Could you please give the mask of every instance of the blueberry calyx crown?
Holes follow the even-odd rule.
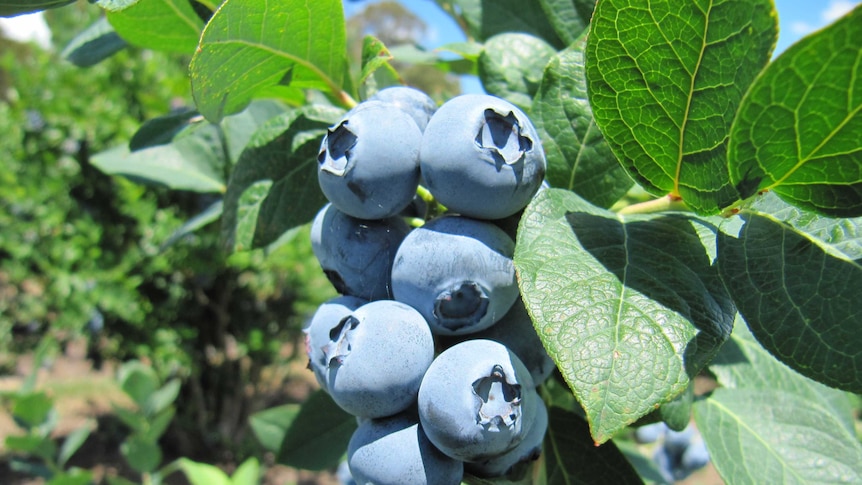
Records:
[[[322,348],[325,358],[327,368],[332,368],[343,364],[344,358],[351,352],[351,333],[360,323],[356,317],[349,315],[341,320],[338,324],[330,330],[330,341]]]
[[[454,331],[477,324],[486,314],[490,299],[480,285],[472,281],[465,281],[455,285],[451,289],[443,291],[437,296],[434,306],[434,314],[441,326]]]
[[[342,176],[349,171],[350,165],[351,151],[356,144],[358,139],[356,135],[347,128],[348,121],[346,119],[333,128],[328,129],[320,152],[318,156],[318,161],[321,166],[321,170],[325,171],[337,176]]]
[[[501,428],[512,429],[516,424],[521,414],[521,386],[517,384],[510,384],[506,379],[505,370],[497,363],[489,375],[476,380],[472,385],[474,393],[481,401],[477,415],[477,423],[489,431],[499,432]]]
[[[522,134],[520,125],[514,113],[510,112],[504,116],[491,108],[484,110],[484,121],[475,139],[476,145],[489,152],[493,158],[498,170],[504,165],[512,166],[522,161],[526,152],[532,149],[533,141],[528,137]]]

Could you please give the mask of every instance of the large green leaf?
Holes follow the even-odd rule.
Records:
[[[521,220],[514,259],[522,295],[541,339],[587,414],[593,438],[601,444],[618,431],[684,391],[692,378],[712,357],[730,333],[735,310],[711,262],[709,243],[715,239],[714,229],[703,221],[686,215],[623,216],[595,207],[571,192],[559,189],[541,191],[527,208]]]
[[[0,17],[10,17],[52,8],[60,7],[74,2],[77,0],[0,0]]]
[[[478,68],[479,76],[486,92],[509,101],[528,112],[542,79],[542,73],[547,63],[556,53],[555,49],[539,37],[521,33],[501,33],[490,38],[486,41],[479,59]]]
[[[549,412],[549,423],[543,449],[545,465],[546,481],[548,485],[579,483],[577,484],[639,484],[643,483],[638,474],[622,452],[611,442],[597,447],[590,437],[589,427],[581,416],[556,407],[550,407]]]
[[[188,0],[144,0],[122,10],[108,11],[107,18],[118,34],[130,44],[159,51],[174,52],[192,54],[198,42],[204,22],[197,15]]]
[[[544,39],[556,48],[563,48],[566,44],[557,34],[548,17],[543,10],[540,0],[455,0],[446,3],[455,4],[467,25],[470,35],[479,41],[483,41],[497,34],[505,32],[520,32],[530,34]]]
[[[105,17],[101,17],[92,24],[73,38],[63,50],[61,56],[79,67],[89,67],[98,63],[125,48],[127,44],[113,29]]]
[[[581,34],[585,32],[589,24],[595,5],[595,0],[538,0],[547,18],[552,25],[556,33],[566,46],[573,43]]]
[[[602,207],[609,207],[623,196],[633,185],[633,181],[626,173],[606,143],[594,121],[588,98],[584,64],[584,51],[586,40],[585,34],[571,46],[551,59],[544,71],[542,81],[532,107],[531,118],[540,132],[548,163],[546,177],[551,186],[572,190],[592,203]]]
[[[667,0],[605,0],[598,3],[592,21],[586,52],[589,97],[598,126],[627,170],[652,194],[680,197],[697,213],[712,214],[737,200],[737,193],[730,181],[726,160],[727,142],[735,111],[747,88],[769,59],[777,36],[776,16],[771,0],[693,0],[684,2]]]
[[[862,446],[855,434],[847,430],[839,420],[819,403],[793,393],[778,389],[742,389],[718,389],[707,398],[695,403],[694,416],[718,472],[727,483],[836,484],[862,483]]]
[[[91,158],[91,162],[103,172],[113,175],[120,175],[144,183],[164,186],[174,189],[201,192],[223,192],[225,188],[223,169],[227,161],[224,156],[218,127],[210,124],[192,126],[186,130],[186,135],[177,138],[169,144],[157,145],[132,152],[124,145],[96,154]]]
[[[350,438],[357,425],[356,418],[339,408],[325,392],[321,390],[309,396],[287,430],[278,455],[278,463],[309,470],[323,470],[337,465],[344,453]]]
[[[190,72],[194,98],[200,112],[210,121],[218,121],[225,115],[239,111],[245,107],[258,90],[280,84],[286,84],[294,87],[322,89],[339,95],[346,68],[346,37],[342,3],[337,0],[284,0],[274,3],[263,0],[226,0],[215,13],[205,28],[197,51],[191,61]]]
[[[853,392],[862,392],[862,375],[858,371],[862,366],[862,335],[859,331],[859,323],[862,319],[862,265],[862,218],[848,219],[830,219],[819,217],[788,205],[770,193],[756,204],[740,213],[743,225],[722,230],[718,239],[718,265],[721,275],[735,302],[757,340],[777,358],[801,374],[828,385]]]
[[[862,5],[839,21],[793,45],[766,68],[744,99],[732,129],[729,155],[730,177],[744,199],[762,190],[772,190],[791,204],[833,216],[853,217],[862,215],[862,88]]]
[[[738,317],[730,340],[724,344],[708,367],[722,387],[745,389],[774,389],[793,393],[813,403],[819,403],[823,408],[823,412],[832,414],[841,421],[849,432],[855,432],[852,403],[846,393],[826,386],[803,376],[777,360],[761,346],[750,332],[742,320]],[[702,430],[708,432],[714,430]]]
[[[326,202],[317,182],[317,156],[321,139],[326,129],[342,115],[342,111],[332,107],[311,105],[289,111],[265,124],[253,137],[241,155],[231,175],[225,197],[222,233],[224,244],[231,252],[265,246],[276,240],[289,229],[309,222]]]

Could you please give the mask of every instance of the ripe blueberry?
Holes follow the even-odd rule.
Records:
[[[469,94],[456,97],[443,104],[433,115],[424,132],[420,155],[420,167],[426,186],[439,202],[454,212],[480,219],[500,219],[514,214],[525,207],[541,185],[546,171],[546,161],[538,134],[528,117],[519,108],[505,100],[489,95]]]
[[[412,117],[421,131],[424,131],[425,127],[437,108],[436,103],[426,94],[420,90],[415,88],[404,86],[394,86],[383,89],[379,91],[369,98],[369,101],[374,100],[389,103],[394,105]]]
[[[402,219],[395,217],[379,220],[365,220],[353,218],[340,211],[333,204],[327,204],[318,212],[311,226],[311,236],[312,249],[323,270],[338,292],[370,300],[387,299],[392,297],[390,279],[393,261],[398,247],[406,235],[410,232],[410,228]]]
[[[352,436],[348,446],[348,462],[351,474],[358,484],[395,485],[457,485],[461,483],[464,469],[463,463],[445,455],[433,446],[426,436],[416,417],[408,413],[402,413],[395,416],[365,421],[356,430]]]
[[[418,157],[422,134],[412,117],[393,104],[376,101],[366,101],[351,110],[337,123],[329,129],[322,142],[318,158],[318,181],[325,196],[340,210],[354,217],[362,219],[382,219],[396,215],[412,201],[419,182]]]
[[[483,461],[515,448],[528,434],[536,416],[535,407],[541,404],[528,371],[514,354],[501,344],[489,340],[477,339],[463,342],[444,351],[433,361],[422,381],[418,396],[418,406],[420,422],[431,442],[447,455],[463,461]]]
[[[328,300],[319,306],[304,330],[305,335],[306,351],[309,358],[308,365],[321,387],[326,390],[326,359],[322,348],[329,340],[329,333],[331,329],[360,306],[364,305],[368,301],[352,296],[341,296]]]
[[[390,300],[379,300],[365,304],[343,318],[329,330],[327,342],[321,346],[326,364],[325,375],[326,388],[336,404],[352,415],[364,418],[375,418],[393,415],[407,408],[415,402],[420,383],[433,358],[434,342],[426,322],[417,311],[405,304]],[[312,338],[318,333],[312,332]]]
[[[443,335],[457,335],[475,332],[490,326],[503,317],[518,297],[518,291],[512,259],[515,244],[503,231],[491,223],[459,216],[444,216],[428,222],[410,233],[398,248],[392,268],[392,289],[395,299],[406,303],[419,310],[429,323],[433,333]]]

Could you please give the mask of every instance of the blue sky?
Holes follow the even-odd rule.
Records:
[[[805,35],[825,26],[848,12],[862,0],[774,0],[779,17],[779,37],[775,52],[776,56]],[[400,0],[402,4],[424,20],[429,27],[428,34],[422,43],[425,48],[432,49],[448,43],[464,40],[464,36],[456,24],[431,0]],[[345,12],[348,16],[362,9],[365,5],[379,0],[372,0],[360,2],[345,1]],[[476,79],[465,79],[461,87],[468,92],[480,91],[481,87]]]

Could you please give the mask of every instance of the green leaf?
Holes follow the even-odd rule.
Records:
[[[222,226],[222,237],[226,248],[231,252],[266,246],[290,229],[309,222],[326,202],[317,182],[317,156],[321,139],[328,127],[340,118],[344,112],[332,107],[312,105],[288,111],[261,127],[243,152],[231,175],[226,193]]]
[[[175,413],[175,409],[170,407],[154,415],[148,417],[147,422],[144,426],[145,430],[140,431],[141,437],[146,440],[156,442],[161,438],[173,420]]]
[[[102,171],[110,175],[119,175],[142,183],[166,187],[178,190],[186,190],[205,193],[214,192],[223,192],[225,188],[223,176],[221,172],[226,162],[219,137],[218,127],[207,124],[192,127],[189,135],[178,137],[170,144],[159,145],[132,152],[125,146],[120,146],[98,153],[91,158],[91,162]]]
[[[179,133],[200,121],[200,115],[195,110],[187,109],[183,109],[145,121],[132,137],[129,143],[129,149],[134,152],[146,148],[170,143]]]
[[[287,431],[278,454],[278,463],[285,465],[308,470],[323,470],[337,465],[345,451],[350,438],[357,426],[356,418],[339,408],[324,391],[319,390],[310,396],[304,403]]]
[[[57,463],[61,468],[64,467],[67,462],[80,448],[88,438],[91,432],[90,428],[87,425],[74,430],[66,436],[57,456]]]
[[[713,214],[737,200],[737,193],[730,181],[726,160],[728,136],[735,111],[749,85],[769,59],[777,37],[776,14],[771,0],[696,0],[685,2],[665,0],[650,1],[648,6],[628,0],[605,0],[597,4],[587,44],[586,60],[589,97],[597,123],[617,157],[633,177],[652,194],[660,196],[668,194],[679,197],[698,213]]]
[[[90,67],[106,59],[127,46],[126,42],[115,32],[105,17],[101,17],[83,31],[74,37],[61,53],[61,57],[65,59],[79,67]]]
[[[181,381],[175,378],[169,381],[146,397],[142,410],[147,416],[153,416],[161,412],[173,404],[179,394],[181,386]]]
[[[805,377],[778,361],[761,346],[750,332],[743,321],[738,317],[730,340],[725,343],[708,367],[722,387],[738,389],[775,389],[795,394],[813,403],[819,403],[825,412],[833,414],[837,419],[841,420],[849,432],[855,432],[852,403],[847,394],[831,388]]]
[[[195,462],[187,458],[180,458],[177,462],[191,485],[231,485],[231,480],[225,472],[215,466],[204,463]]]
[[[543,450],[548,485],[579,483],[580,484],[639,484],[643,483],[638,474],[620,450],[611,442],[598,446],[591,440],[589,427],[582,417],[559,408],[551,407],[549,411],[549,423]]]
[[[542,72],[548,62],[555,54],[556,50],[542,39],[528,34],[518,33],[502,33],[489,38],[486,42],[478,63],[479,76],[485,89],[489,94],[505,99],[529,112],[533,97],[537,91],[542,78]]]
[[[108,11],[118,11],[132,6],[138,3],[141,0],[96,0],[95,3]]]
[[[697,427],[701,431],[714,465],[726,483],[841,484],[862,482],[862,445],[853,433],[849,432],[833,414],[825,411],[821,404],[782,390],[774,389],[718,389],[707,398],[695,403],[694,414]]]
[[[221,125],[230,161],[234,164],[238,161],[241,154],[258,129],[270,120],[284,113],[287,109],[282,103],[272,100],[261,99],[252,101],[246,109],[236,114],[223,118]]]
[[[531,117],[540,133],[548,164],[546,178],[551,186],[572,190],[595,205],[607,208],[622,197],[634,183],[614,156],[595,123],[588,98],[584,64],[584,51],[587,36],[582,36],[574,44],[551,59],[544,71],[542,81],[532,106]]]
[[[659,469],[657,463],[644,454],[633,441],[622,440],[615,443],[618,448],[625,456],[628,461],[645,483],[650,484],[666,484],[666,480],[663,478],[662,473]]]
[[[159,387],[159,379],[153,368],[138,361],[130,361],[123,364],[118,371],[118,380],[121,388],[141,409],[145,408],[147,401],[150,397]]]
[[[732,129],[728,158],[731,179],[743,199],[763,190],[772,190],[789,203],[831,216],[853,217],[862,215],[862,73],[862,7],[858,7],[849,14],[828,27],[797,42],[770,64],[753,85],[743,101]]]
[[[137,434],[133,434],[121,443],[120,448],[121,453],[131,468],[140,473],[147,473],[155,471],[162,460],[162,452],[157,442],[149,440]]]
[[[363,41],[361,72],[360,73],[359,84],[362,85],[368,83],[372,75],[382,69],[383,74],[376,77],[383,77],[386,82],[383,86],[395,84],[401,82],[401,78],[390,62],[394,57],[381,40],[371,35],[366,35]]]
[[[0,0],[0,17],[11,17],[23,14],[40,11],[47,9],[60,7],[74,2],[77,0]]]
[[[859,290],[862,286],[862,218],[848,219],[832,219],[820,218],[788,206],[769,193],[756,205],[739,213],[744,222],[739,229],[729,228],[720,232],[718,240],[718,266],[723,279],[741,313],[755,337],[770,353],[801,374],[830,386],[857,393],[862,392],[862,355],[857,351],[862,345],[859,323],[862,318],[862,301],[859,297]]]
[[[707,241],[714,241],[715,229],[701,220],[681,214],[624,217],[596,207],[571,192],[559,189],[542,190],[527,208],[520,222],[514,259],[522,295],[542,341],[587,414],[594,440],[601,444],[629,424],[685,391],[691,380],[712,357],[730,333],[735,310],[708,256]]]
[[[260,465],[257,459],[253,457],[250,457],[243,462],[235,471],[231,478],[232,485],[256,485],[259,483],[260,469]]]
[[[255,436],[266,451],[277,452],[281,446],[287,431],[294,421],[300,409],[300,405],[296,404],[289,404],[275,407],[258,412],[249,417],[249,423]]]
[[[689,425],[691,420],[691,410],[694,399],[694,382],[691,381],[685,391],[672,400],[661,405],[658,410],[658,415],[662,421],[666,423],[668,427],[676,431],[681,431]]]
[[[566,46],[574,42],[585,32],[589,24],[595,5],[595,0],[539,0],[539,3],[549,21],[552,25],[556,33]]]
[[[46,482],[46,485],[89,485],[93,483],[93,474],[89,471],[74,468],[67,471],[63,471]]]
[[[342,3],[337,0],[320,0],[313,2],[301,0],[285,0],[272,5],[265,0],[226,0],[215,13],[205,28],[197,51],[191,60],[190,71],[193,93],[198,109],[207,119],[216,122],[226,115],[242,110],[259,89],[280,84],[288,84],[295,87],[320,89],[339,95],[346,68],[346,37]]]
[[[454,4],[466,23],[470,34],[480,41],[484,41],[497,34],[508,32],[520,32],[540,37],[556,48],[562,48],[566,45],[557,35],[554,28],[540,5],[540,0],[496,0],[492,3],[485,0],[455,0],[449,3]]]
[[[6,436],[4,443],[6,448],[13,451],[24,453],[38,457],[48,462],[53,462],[56,451],[56,444],[48,437],[43,437],[31,435],[23,436]]]
[[[187,236],[215,221],[219,219],[223,212],[223,200],[218,200],[212,204],[203,211],[185,222],[182,226],[173,232],[167,240],[160,245],[159,250],[164,251],[178,242]]]
[[[142,415],[134,411],[121,407],[112,402],[112,408],[115,415],[127,426],[135,433],[139,433],[146,432],[148,425],[147,419]]]
[[[50,418],[51,413],[53,409],[53,401],[48,395],[43,392],[35,392],[16,396],[14,398],[14,404],[12,407],[12,414],[16,422],[23,427],[28,430],[45,424]]]
[[[110,23],[123,39],[133,45],[159,51],[192,54],[196,48],[203,26],[203,22],[194,11],[189,0],[148,0],[138,2],[130,7],[117,11],[108,11],[107,16]]]

